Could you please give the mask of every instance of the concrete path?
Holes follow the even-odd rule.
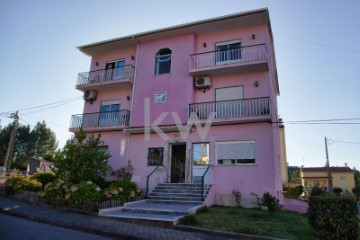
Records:
[[[107,237],[112,237],[118,239],[145,239],[168,240],[176,239],[181,240],[203,240],[207,239],[211,240],[240,239],[272,239],[274,238],[269,238],[247,235],[202,230],[194,228],[179,227],[180,230],[123,222],[118,220],[64,211],[45,206],[24,201],[10,197],[6,197],[4,194],[0,193],[0,212],[6,214],[13,215],[29,219],[34,221],[46,223],[59,226],[101,235]]]

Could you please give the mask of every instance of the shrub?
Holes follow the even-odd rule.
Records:
[[[71,185],[63,180],[61,179],[56,179],[55,181],[47,183],[44,187],[44,188],[45,189],[37,194],[41,197],[44,197],[50,200],[53,200],[59,198],[63,198],[65,197],[65,193],[70,191]]]
[[[132,165],[131,161],[129,160],[128,164],[115,171],[113,171],[110,173],[118,179],[116,180],[126,180],[130,181],[132,177],[134,170],[135,170],[133,166]]]
[[[125,202],[129,198],[133,198],[139,195],[139,192],[137,191],[137,187],[135,183],[125,180],[118,180],[120,181],[115,181],[111,183],[109,187],[105,189],[104,194],[107,198],[112,199],[120,200],[121,202]]]
[[[313,187],[310,192],[310,196],[319,196],[325,194],[325,191],[322,189],[318,187]]]
[[[338,196],[340,196],[343,191],[343,189],[341,188],[335,187],[333,190],[334,193]]]
[[[308,216],[308,220],[311,226],[316,230],[317,234],[320,239],[330,239],[328,240],[337,239],[345,239],[343,240],[352,239],[357,239],[358,235],[359,227],[359,221],[357,215],[357,206],[356,202],[353,198],[347,197],[321,196],[317,197],[312,196],[309,200]]]
[[[41,183],[37,181],[24,176],[14,176],[7,179],[4,184],[6,193],[8,195],[13,195],[20,192],[27,191],[32,191],[36,192],[40,191],[42,187]]]
[[[353,188],[352,191],[357,197],[360,197],[360,186],[357,186]]]
[[[43,187],[50,182],[51,182],[55,181],[56,177],[54,173],[52,172],[47,172],[43,173],[39,172],[29,178],[37,181],[41,183]]]
[[[84,182],[86,181],[84,181],[80,183],[75,185],[65,194],[65,198],[75,202],[80,203],[87,201],[95,201],[93,202],[101,201],[104,197],[102,193],[101,192],[101,188],[99,187],[95,184],[90,181]]]
[[[236,190],[232,190],[232,195],[234,196],[236,203],[237,207],[241,207],[241,192],[240,192]]]
[[[269,192],[267,192],[263,194],[261,201],[262,201],[262,205],[267,207],[270,212],[274,213],[280,210],[280,206],[279,201],[276,197],[272,196]]]
[[[287,191],[285,196],[288,198],[292,198],[296,199],[303,193],[304,189],[304,187],[300,185],[301,186],[297,186],[293,188],[287,188]]]

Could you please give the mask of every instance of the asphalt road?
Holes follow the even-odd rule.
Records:
[[[112,239],[110,238],[106,238],[99,235],[92,234],[80,231],[73,230],[46,224],[33,221],[21,218],[8,215],[0,214],[0,239],[5,240],[45,240],[49,239],[54,240],[60,240],[64,239],[69,240],[73,239],[80,240],[84,239],[89,240],[99,240]]]

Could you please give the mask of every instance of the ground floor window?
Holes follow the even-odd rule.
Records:
[[[208,165],[209,163],[209,143],[195,143],[193,144],[192,153],[193,165],[197,166],[200,165]]]
[[[216,142],[216,159],[218,165],[233,165],[254,164],[256,161],[256,141],[229,141],[225,142]]]
[[[163,164],[163,152],[164,148],[149,148],[148,151],[148,166],[159,166]]]

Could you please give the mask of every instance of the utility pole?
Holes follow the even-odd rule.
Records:
[[[330,191],[332,191],[333,187],[332,177],[330,167],[328,152],[328,144],[326,136],[325,138],[325,142],[326,158],[326,164],[327,170],[328,186]]]
[[[18,115],[18,111],[17,110],[15,114],[11,114],[11,118],[15,118],[14,119],[13,125],[11,131],[10,139],[7,151],[5,158],[4,165],[4,169],[5,171],[10,170],[10,166],[13,155],[13,150],[15,138],[17,126],[18,126],[18,119],[19,119]]]

